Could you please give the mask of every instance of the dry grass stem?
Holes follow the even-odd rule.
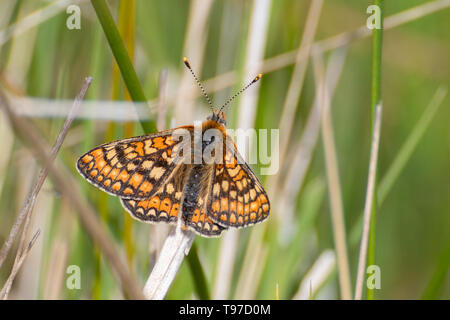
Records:
[[[320,103],[323,104],[322,111],[322,121],[321,130],[324,149],[325,161],[328,184],[334,239],[336,250],[340,288],[341,292],[341,298],[347,300],[351,299],[351,284],[347,250],[346,239],[344,213],[340,183],[336,150],[334,142],[334,136],[330,111],[330,100],[328,91],[325,82],[323,72],[323,60],[322,55],[318,54],[313,56],[314,64],[314,71],[316,79],[318,83],[316,87],[320,98]]]
[[[319,101],[319,97],[317,94],[309,113],[302,135],[297,143],[294,143],[293,152],[294,156],[287,170],[286,178],[283,184],[275,186],[275,190],[282,190],[277,192],[278,204],[279,204],[278,217],[279,221],[284,221],[284,225],[281,225],[283,232],[281,233],[282,237],[287,237],[291,234],[287,231],[294,218],[294,214],[295,200],[300,191],[316,145],[317,143],[320,130],[320,124],[322,109],[322,105]],[[333,96],[344,65],[347,53],[347,47],[334,50],[330,56],[325,77],[326,84],[331,100]]]
[[[317,259],[312,266],[305,276],[304,276],[297,292],[294,296],[292,300],[304,300],[313,299],[315,295],[333,271],[336,263],[335,253],[331,250],[325,250]]]
[[[289,85],[282,112],[279,125],[280,131],[280,147],[279,152],[280,162],[283,163],[288,146],[288,144],[292,129],[299,100],[301,96],[302,90],[310,53],[311,46],[315,36],[323,3],[323,0],[315,0],[317,1],[312,1],[310,7],[300,45],[297,51],[295,64]]]
[[[208,29],[206,26],[212,5],[213,1],[211,0],[193,0],[191,2],[185,39],[183,53],[189,60],[195,72],[200,75],[203,63],[204,51],[208,33]],[[175,109],[177,125],[192,123],[193,119],[192,115],[194,114],[193,101],[197,95],[193,97],[192,92],[199,92],[198,88],[193,83],[192,75],[188,72],[184,72],[182,75],[178,91],[176,95]]]
[[[119,279],[122,286],[129,298],[136,299],[143,299],[140,287],[136,279],[130,272],[123,256],[115,245],[113,240],[100,222],[94,209],[87,203],[82,194],[77,181],[67,169],[60,163],[56,161],[60,166],[49,165],[48,170],[55,186],[63,196],[67,198],[78,214],[81,221],[88,234],[99,247]],[[5,97],[1,95],[3,109],[16,133],[33,153],[35,157],[43,163],[49,164],[48,154],[50,153],[50,148],[40,134],[29,121],[17,117],[13,112],[11,107]]]
[[[163,300],[178,271],[179,268],[186,254],[188,254],[195,237],[195,233],[187,230],[185,231],[181,229],[181,224],[179,223],[176,228],[174,228],[167,238],[162,249],[158,259],[146,283],[143,291],[146,299],[157,300]]]
[[[10,25],[0,31],[0,46],[4,45],[8,41],[12,38],[17,36],[37,26],[61,12],[66,10],[69,5],[73,4],[73,1],[69,0],[58,0],[60,1],[55,1],[46,6],[41,9],[36,10],[32,13],[23,18],[17,22]],[[83,2],[86,0],[79,0],[79,2]]]
[[[166,239],[155,265],[153,267],[144,288],[144,294],[145,298],[158,300],[164,298],[178,271],[180,265],[191,246],[195,237],[195,233],[188,231],[182,231],[180,223],[172,231]],[[183,52],[189,59],[196,73],[200,73],[202,64],[207,35],[206,26],[213,1],[211,0],[195,0],[191,3]],[[189,96],[192,85],[192,77],[189,72],[185,72],[182,77],[175,107],[176,120],[183,122],[192,122],[193,109],[192,102],[193,97]],[[182,214],[180,209],[179,217]]]
[[[218,260],[217,267],[216,278],[213,295],[213,299],[218,300],[223,300],[228,299],[229,294],[231,285],[231,281],[233,274],[233,267],[235,262],[237,245],[238,245],[238,234],[239,230],[228,230],[222,237],[220,244]]]
[[[376,108],[375,115],[372,138],[369,168],[367,187],[364,211],[363,226],[363,233],[362,231],[358,266],[355,293],[355,300],[360,300],[362,297],[362,291],[363,287],[367,255],[368,244],[370,224],[371,214],[373,206],[376,173],[381,125],[381,120],[382,106],[380,102]]]
[[[450,6],[450,0],[439,0],[426,3],[417,7],[400,12],[384,19],[384,31],[391,29],[444,9]],[[340,47],[349,45],[351,42],[371,36],[371,32],[367,29],[366,24],[354,30],[345,32],[313,43],[311,47],[311,52],[323,53]],[[293,50],[261,61],[260,72],[267,73],[275,71],[307,58],[307,55],[298,56],[298,50]],[[208,88],[208,93],[218,91],[233,85],[238,80],[238,74],[234,70],[209,79],[204,82],[206,88]],[[199,93],[192,91],[195,96],[199,96]],[[249,70],[245,69],[244,72],[249,74]]]
[[[40,234],[40,230],[38,229],[26,247],[18,260],[17,264],[15,264],[4,286],[0,292],[0,298],[4,300],[6,300],[7,299],[14,280],[22,265]]]
[[[254,248],[255,251],[253,256],[253,260],[249,261],[243,268],[248,268],[248,272],[241,272],[238,280],[238,284],[236,288],[236,292],[234,298],[239,300],[248,299],[255,299],[257,291],[261,278],[264,268],[262,267],[266,263],[261,263],[266,261],[269,252],[269,248],[260,241]]]
[[[83,83],[81,89],[74,102],[71,110],[53,146],[48,159],[44,165],[34,186],[30,191],[22,208],[13,226],[7,239],[0,250],[0,267],[1,267],[7,256],[13,244],[22,225],[25,220],[25,225],[23,229],[22,237],[20,243],[17,257],[20,257],[25,241],[25,236],[27,232],[27,228],[29,224],[31,212],[39,192],[48,174],[48,167],[54,160],[59,150],[60,149],[80,105],[86,94],[92,80],[92,78],[86,78]],[[0,97],[3,105],[5,102],[4,97]],[[15,265],[17,262],[16,258]]]

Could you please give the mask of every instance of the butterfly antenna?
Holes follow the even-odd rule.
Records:
[[[212,103],[203,86],[197,77],[192,69],[188,59],[185,56],[183,59],[184,63],[189,70],[196,81],[201,90],[202,94],[203,94],[212,110],[213,112],[214,110],[214,108]]]
[[[228,105],[238,96],[246,90],[252,85],[258,81],[262,76],[262,74],[260,73],[248,84],[226,101],[224,105],[221,107],[219,111],[221,111]]]

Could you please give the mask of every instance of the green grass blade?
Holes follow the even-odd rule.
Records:
[[[193,278],[193,282],[198,295],[199,299],[204,300],[210,300],[210,294],[208,286],[206,277],[199,258],[198,253],[197,247],[195,241],[193,243],[188,256],[187,257],[187,261]]]
[[[436,269],[422,296],[422,299],[431,300],[435,299],[439,299],[439,296],[442,289],[443,284],[445,283],[445,279],[450,269],[450,238],[446,247],[438,262]]]
[[[402,171],[429,126],[430,122],[434,117],[439,107],[442,103],[447,94],[447,86],[440,86],[433,97],[425,111],[402,147],[392,164],[383,178],[380,182],[378,196],[378,203],[381,204],[384,200]]]
[[[372,127],[375,119],[376,106],[380,103],[381,97],[381,80],[382,58],[382,47],[383,25],[383,12],[384,0],[374,0],[374,5],[378,6],[380,10],[380,28],[373,29],[372,46],[372,68],[371,91],[371,119]],[[370,225],[368,251],[367,265],[371,265],[375,264],[376,217],[377,191],[377,178],[375,177],[374,185],[373,187],[374,193]],[[374,296],[374,290],[367,289],[367,299],[373,300]]]
[[[409,160],[425,133],[447,94],[447,86],[440,86],[427,107],[416,124],[397,154],[387,172],[380,180],[377,196],[378,200],[378,206],[381,206]],[[356,246],[360,240],[362,220],[362,215],[360,215],[358,221],[351,230],[349,240],[352,247]]]
[[[133,101],[147,101],[144,93],[123,41],[106,3],[104,0],[90,0],[93,6],[100,22],[113,54],[117,63],[126,86]],[[147,121],[145,122],[141,121],[141,124],[145,133],[156,132],[157,130],[155,121]]]

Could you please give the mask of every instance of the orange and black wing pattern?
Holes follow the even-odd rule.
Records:
[[[153,196],[144,200],[127,199],[121,198],[121,202],[125,209],[136,219],[143,222],[153,223],[160,222],[176,223],[178,219],[178,215],[182,204],[184,184],[188,173],[187,166],[181,165],[175,168],[172,174]]]
[[[234,143],[231,142],[231,138],[227,137],[227,141],[223,164],[216,164],[215,167],[208,205],[208,214],[213,221],[224,227],[233,227],[237,228],[249,226],[263,221],[268,217],[270,210],[270,205],[268,197],[264,189],[257,176],[239,154]]]
[[[227,229],[227,228],[220,225],[214,222],[206,213],[206,209],[204,205],[195,209],[193,215],[188,215],[183,213],[182,217],[182,221],[184,225],[194,231],[198,234],[205,237],[217,237],[221,235],[223,231]]]
[[[139,200],[146,200],[156,193],[170,175],[176,166],[175,160],[176,154],[176,150],[180,145],[180,141],[174,141],[171,130],[152,135],[149,135],[120,140],[102,145],[93,149],[82,156],[77,162],[77,168],[82,176],[95,186],[110,194],[124,198]]]
[[[184,226],[203,236],[210,237],[219,236],[225,228],[215,223],[206,215],[205,194],[199,194],[196,198],[194,208],[185,206],[183,211],[183,206],[186,194],[191,191],[185,188],[187,180],[191,173],[191,166],[180,164],[174,171],[166,183],[150,198],[145,200],[121,199],[122,204],[127,211],[136,219],[140,221],[149,223],[164,222],[176,224],[179,217],[179,211],[182,210],[181,220]]]

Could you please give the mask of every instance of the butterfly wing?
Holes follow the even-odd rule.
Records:
[[[186,190],[185,189],[186,183],[191,167],[187,165],[181,165],[175,169],[172,175],[164,185],[157,191],[155,195],[148,199],[142,200],[127,199],[121,198],[121,202],[125,209],[137,220],[150,223],[160,222],[177,223],[180,208],[182,208]],[[190,208],[191,210],[184,208],[186,212],[182,212],[182,221],[183,225],[199,234],[203,236],[210,237],[219,236],[225,228],[215,223],[206,215],[204,198],[205,194],[201,193],[198,197],[195,202],[194,208]]]
[[[136,219],[144,222],[153,223],[163,221],[163,222],[176,223],[181,206],[181,202],[183,197],[183,190],[188,171],[187,166],[181,165],[176,168],[166,183],[160,187],[156,194],[149,198],[144,200],[127,199],[121,198],[121,202],[125,209]]]
[[[243,159],[229,136],[226,137],[226,150],[224,153],[224,160],[223,164],[216,164],[208,206],[207,210],[208,214],[213,221],[224,227],[244,227],[258,223],[264,220],[268,217],[270,210],[270,205],[268,197],[261,183],[256,175],[249,166]]]
[[[183,139],[174,139],[173,133],[174,129],[153,134],[130,138],[104,144],[84,154],[77,162],[77,169],[84,178],[97,187],[104,191],[116,196],[129,199],[144,200],[152,197],[177,166],[176,158],[178,149],[182,146]],[[186,127],[186,128],[193,132],[193,127]]]
[[[182,220],[183,224],[194,231],[198,234],[205,237],[217,237],[221,235],[223,231],[227,229],[227,228],[220,225],[216,223],[206,214],[206,210],[205,206],[200,206],[194,210],[193,214],[189,215],[182,214]]]

